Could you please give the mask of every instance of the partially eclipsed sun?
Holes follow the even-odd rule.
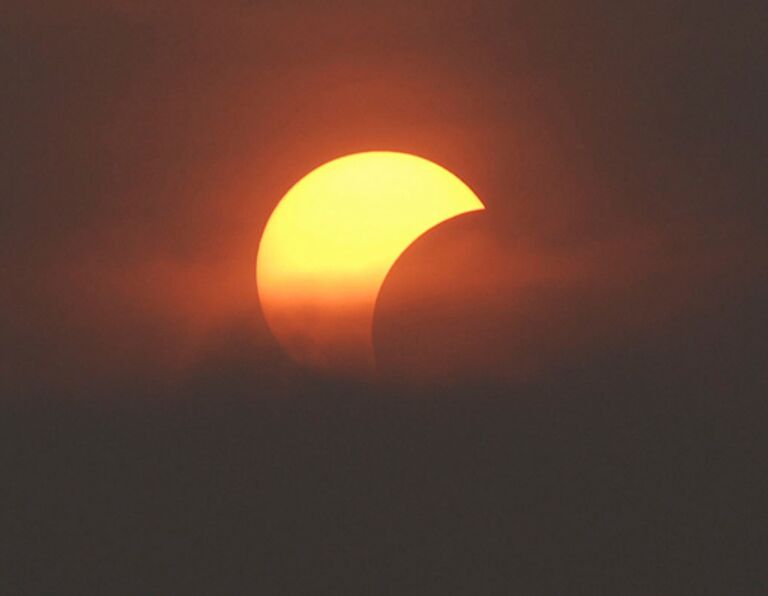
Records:
[[[447,170],[425,159],[413,155],[394,152],[365,152],[336,159],[317,168],[296,183],[281,200],[270,217],[260,243],[257,260],[257,282],[261,306],[268,325],[283,348],[298,361],[319,369],[367,374],[374,372],[374,354],[372,340],[373,315],[377,296],[390,268],[410,244],[429,229],[456,215],[483,209],[483,204],[467,185]]]

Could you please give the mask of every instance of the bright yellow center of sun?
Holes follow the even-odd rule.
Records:
[[[322,165],[297,182],[282,199],[270,217],[261,240],[257,261],[257,279],[261,304],[268,323],[283,347],[299,360],[325,368],[370,368],[374,360],[370,334],[376,297],[389,270],[400,255],[415,239],[440,222],[459,214],[484,208],[470,188],[448,170],[415,155],[392,152],[367,152],[343,157]]]

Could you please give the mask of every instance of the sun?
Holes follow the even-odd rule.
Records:
[[[268,325],[282,347],[299,362],[321,369],[369,374],[374,370],[372,327],[376,298],[390,268],[412,242],[435,225],[460,214],[483,209],[483,203],[464,182],[444,168],[426,159],[406,153],[377,151],[348,155],[321,165],[296,183],[280,201],[269,218],[259,246],[256,270],[260,303]]]

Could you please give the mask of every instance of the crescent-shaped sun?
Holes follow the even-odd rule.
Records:
[[[372,329],[375,304],[380,288],[393,264],[412,242],[437,224],[463,213],[484,209],[484,205],[470,188],[451,172],[426,159],[405,153],[376,151],[354,154],[336,159],[317,168],[296,183],[281,200],[269,218],[259,246],[256,268],[258,291],[262,310],[268,325],[282,347],[296,360],[312,367],[326,370],[368,374],[375,370]]]

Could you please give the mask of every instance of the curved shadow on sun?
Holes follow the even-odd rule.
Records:
[[[371,339],[375,356],[376,375],[381,379],[427,377],[434,378],[442,374],[438,369],[455,358],[446,358],[445,349],[463,351],[455,340],[467,334],[458,327],[467,327],[467,318],[473,318],[474,302],[473,295],[492,284],[487,275],[484,263],[493,252],[493,239],[488,227],[489,218],[484,208],[454,216],[428,229],[412,241],[390,267],[377,293],[371,324]]]

